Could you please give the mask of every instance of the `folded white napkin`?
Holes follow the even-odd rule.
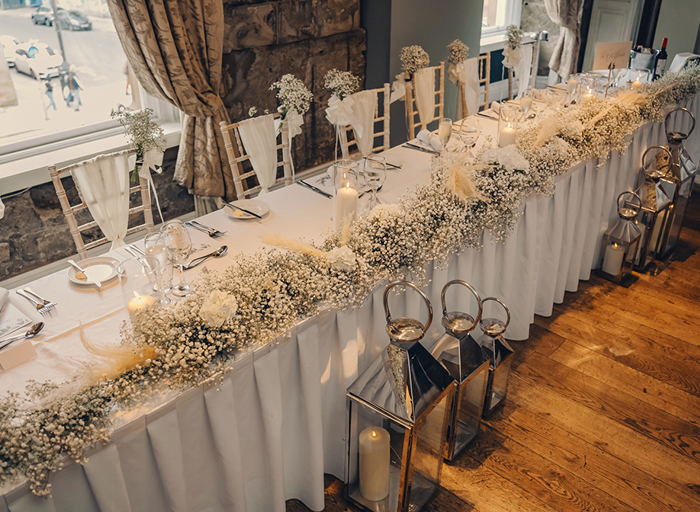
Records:
[[[0,287],[0,312],[2,311],[9,298],[9,293],[7,289]]]
[[[676,54],[669,68],[668,72],[677,72],[683,69],[686,65],[689,60],[697,60],[700,56],[692,53],[686,52]]]
[[[442,145],[437,135],[430,133],[428,130],[424,129],[417,134],[417,139],[424,144],[431,147],[437,151],[439,151],[442,149]]]
[[[490,108],[496,113],[499,113],[500,111],[500,103],[497,101],[493,101],[491,104]]]

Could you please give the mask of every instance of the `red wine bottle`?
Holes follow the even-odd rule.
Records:
[[[664,38],[662,43],[662,47],[657,56],[655,74],[654,80],[660,78],[664,73],[667,60],[668,56],[666,48],[667,44],[668,38]]]

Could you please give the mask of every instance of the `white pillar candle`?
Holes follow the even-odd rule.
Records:
[[[579,82],[578,81],[573,79],[569,79],[567,82],[567,90],[568,94],[572,94],[576,89],[576,86],[577,88]]]
[[[505,147],[515,142],[516,134],[516,129],[509,125],[507,125],[500,130],[499,139],[499,147]]]
[[[389,493],[390,455],[390,435],[384,428],[372,426],[365,429],[359,435],[359,469],[360,491],[364,498],[371,501],[379,501],[385,499]]]
[[[625,252],[624,247],[616,243],[611,243],[606,249],[602,269],[606,273],[613,276],[617,276],[620,272]]]
[[[633,91],[638,92],[642,87],[642,83],[637,80],[635,80],[631,85]]]
[[[587,93],[585,93],[582,98],[584,103],[587,101],[591,100],[594,98],[594,94],[593,94],[589,92]]]
[[[146,307],[154,305],[156,302],[154,298],[150,296],[146,295],[140,295],[136,292],[134,292],[134,297],[129,301],[127,305],[127,309],[132,321],[136,319],[136,312]]]
[[[348,184],[338,189],[335,199],[335,205],[334,226],[336,230],[341,229],[344,225],[344,219],[348,218],[351,221],[355,219],[358,199],[358,192]]]

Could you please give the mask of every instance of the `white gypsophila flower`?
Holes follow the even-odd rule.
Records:
[[[219,328],[226,322],[233,318],[237,310],[237,302],[233,296],[225,292],[218,290],[214,290],[206,297],[199,311],[199,316],[211,327]]]
[[[503,148],[497,147],[491,148],[483,152],[479,160],[483,163],[493,165],[498,164],[512,171],[513,170],[529,171],[530,167],[528,160],[521,154],[515,146],[510,145]]]
[[[356,266],[356,256],[350,248],[346,246],[338,247],[326,253],[326,259],[333,269],[344,271],[350,271]]]
[[[402,48],[400,55],[400,59],[402,64],[402,69],[406,74],[410,76],[414,74],[419,70],[428,67],[430,62],[429,56],[422,47],[415,45]]]
[[[331,90],[333,95],[337,97],[341,101],[358,90],[359,88],[360,79],[348,71],[340,71],[336,69],[329,70],[324,78],[324,87]]]
[[[296,110],[298,114],[303,115],[309,110],[313,95],[308,89],[302,81],[290,74],[282,75],[280,80],[271,85],[270,90],[278,89],[277,97],[281,104],[283,115],[292,110]]]
[[[249,117],[253,117],[257,114],[258,110],[257,107],[253,106],[252,108],[251,106],[248,112]]]
[[[461,63],[467,59],[469,54],[469,47],[458,39],[456,39],[447,46],[449,53],[448,59],[450,63],[456,65]]]

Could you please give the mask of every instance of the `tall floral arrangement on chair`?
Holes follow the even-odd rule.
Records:
[[[162,165],[162,155],[166,145],[163,128],[153,119],[154,110],[148,108],[136,111],[112,111],[112,117],[116,117],[124,128],[124,133],[129,139],[129,145],[137,153],[131,176],[132,182],[138,182],[139,176],[139,170],[142,165],[148,168]]]
[[[448,70],[448,77],[450,81],[458,86],[458,93],[457,110],[455,119],[459,119],[463,117],[462,107],[464,93],[466,69],[465,63],[469,55],[469,47],[459,39],[456,39],[447,46],[449,54],[447,59],[449,63]]]
[[[331,90],[331,94],[326,111],[326,117],[330,123],[334,125],[335,129],[335,147],[334,158],[337,158],[337,150],[339,141],[342,135],[340,130],[345,128],[351,124],[351,118],[353,110],[353,100],[350,96],[359,89],[360,79],[348,71],[340,71],[336,69],[332,69],[325,74],[324,81],[324,88]],[[344,153],[343,158],[348,157]]]
[[[406,92],[406,83],[410,81],[416,72],[429,66],[430,62],[429,54],[419,45],[413,45],[402,48],[400,55],[402,73],[396,76],[396,80],[392,83],[391,103],[399,99],[404,100]],[[408,119],[406,123],[408,131]],[[408,111],[406,115],[408,118]]]
[[[503,52],[504,57],[503,64],[504,67],[512,68],[516,67],[520,59],[520,46],[522,42],[524,31],[519,28],[515,25],[509,25],[506,29],[506,35],[507,43]]]

